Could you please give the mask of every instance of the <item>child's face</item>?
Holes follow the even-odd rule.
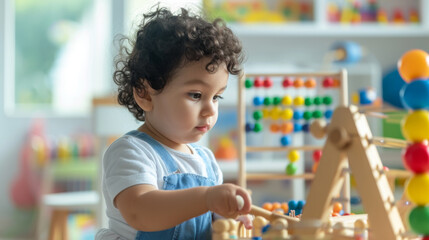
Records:
[[[161,93],[151,95],[153,107],[151,111],[146,112],[146,120],[160,135],[161,139],[165,140],[164,144],[169,145],[189,143],[198,141],[203,135],[215,125],[218,117],[218,104],[219,98],[227,86],[228,74],[226,67],[223,63],[215,73],[210,73],[205,69],[208,59],[203,59],[197,62],[192,62],[177,70],[165,87]]]

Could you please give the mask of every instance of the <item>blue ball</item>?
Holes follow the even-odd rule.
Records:
[[[298,110],[295,110],[293,114],[293,119],[295,120],[299,120],[303,118],[303,112]]]
[[[290,200],[288,203],[289,211],[292,210],[296,210],[298,203],[294,200]]]
[[[306,123],[302,125],[302,128],[303,132],[307,132],[305,133],[309,132],[309,123]]]
[[[290,145],[292,140],[290,135],[285,135],[283,136],[282,136],[280,140],[283,147],[284,146],[288,146]]]
[[[326,110],[324,114],[326,119],[331,119],[332,115],[333,115],[333,111],[331,110]]]
[[[401,89],[406,83],[401,77],[396,67],[395,69],[384,76],[383,75],[382,86],[382,93],[383,101],[397,107],[402,108],[404,107],[400,97],[399,93]]]
[[[256,106],[261,106],[263,104],[264,100],[264,98],[259,96],[257,96],[253,98],[253,104]]]
[[[406,108],[415,110],[416,109],[427,109],[429,106],[429,80],[419,79],[421,80],[415,80],[408,83],[403,86],[400,92],[401,101]]]
[[[254,124],[250,123],[246,123],[245,127],[245,131],[248,132],[252,132],[254,128]]]
[[[299,200],[297,203],[297,209],[303,209],[303,208],[305,205],[305,200]]]
[[[302,125],[296,122],[294,124],[294,132],[300,132],[302,129]]]

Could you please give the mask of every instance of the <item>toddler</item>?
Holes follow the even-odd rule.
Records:
[[[145,123],[137,129],[129,132],[114,142],[106,151],[103,158],[103,192],[107,207],[106,213],[109,219],[109,229],[100,229],[95,239],[211,239],[212,212],[225,217],[235,217],[250,212],[251,200],[247,190],[232,184],[222,184],[222,174],[212,152],[208,148],[194,144],[215,125],[218,115],[218,102],[226,88],[229,74],[236,75],[241,73],[242,49],[240,42],[222,20],[209,22],[182,9],[179,14],[173,14],[167,9],[158,7],[155,11],[144,15],[143,21],[139,26],[131,50],[123,49],[123,58],[117,61],[114,80],[118,87],[118,100],[120,104],[126,106],[136,119]],[[237,194],[244,199],[244,205],[240,210],[236,199]],[[251,227],[247,220],[246,227]]]

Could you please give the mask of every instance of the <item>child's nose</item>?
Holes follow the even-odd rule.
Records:
[[[202,116],[212,116],[216,114],[217,110],[217,103],[212,101],[209,101],[205,104],[204,105],[202,111]]]

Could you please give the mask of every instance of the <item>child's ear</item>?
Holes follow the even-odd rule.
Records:
[[[152,110],[153,109],[153,105],[152,98],[151,96],[154,91],[147,83],[147,81],[144,81],[144,88],[146,89],[139,89],[133,88],[133,95],[136,102],[139,106],[142,109],[146,112],[148,112]]]

